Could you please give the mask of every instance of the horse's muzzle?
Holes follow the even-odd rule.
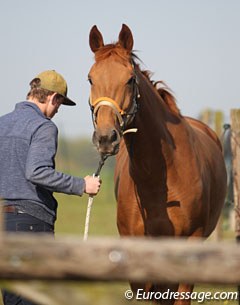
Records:
[[[114,129],[108,129],[104,130],[96,129],[93,134],[92,140],[93,138],[93,143],[97,148],[97,149],[100,154],[109,155],[113,155],[117,154],[119,150],[120,136],[118,131]]]

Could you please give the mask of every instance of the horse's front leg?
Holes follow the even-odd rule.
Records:
[[[180,298],[174,302],[174,305],[191,305],[191,295],[194,288],[194,285],[188,284],[179,284],[178,290]],[[189,242],[190,241],[195,239],[196,238],[202,238],[203,234],[203,229],[201,226],[194,231],[192,235],[188,237]]]
[[[191,301],[190,297],[194,287],[194,285],[186,284],[179,284],[178,290],[179,294],[179,298],[174,302],[174,305],[191,305]]]

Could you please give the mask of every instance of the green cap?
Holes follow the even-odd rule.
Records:
[[[50,91],[55,92],[59,94],[64,97],[64,101],[63,104],[73,106],[77,104],[71,100],[67,97],[67,84],[64,78],[58,73],[54,70],[48,70],[46,71],[45,71],[36,76],[37,79],[38,77],[41,81],[41,83],[40,88],[45,89]]]

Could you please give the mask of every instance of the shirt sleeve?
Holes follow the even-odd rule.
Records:
[[[28,153],[26,164],[26,170],[25,174],[27,180],[34,184],[45,188],[53,192],[58,192],[68,194],[77,195],[81,196],[84,192],[85,188],[85,179],[76,177],[59,172],[55,170],[55,158],[57,147],[57,143],[58,131],[56,126],[50,121],[40,126],[33,136]]]

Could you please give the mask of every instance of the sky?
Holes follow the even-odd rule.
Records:
[[[93,129],[88,101],[90,87],[87,81],[87,75],[94,61],[94,57],[89,47],[89,32],[93,25],[97,25],[103,36],[105,43],[116,42],[123,23],[127,24],[131,29],[134,39],[134,48],[142,61],[141,67],[153,72],[152,80],[164,80],[175,94],[178,105],[183,115],[197,117],[203,109],[221,110],[225,113],[225,122],[229,121],[230,110],[240,107],[240,0],[118,0],[93,0],[89,1],[73,0],[0,0],[0,99],[1,103],[0,116],[13,110],[16,103],[24,100],[29,89],[29,83],[36,75],[45,70],[53,69],[62,74],[68,83],[68,96],[77,103],[76,107],[62,106],[53,121],[57,124],[60,136],[69,137],[91,137]]]

